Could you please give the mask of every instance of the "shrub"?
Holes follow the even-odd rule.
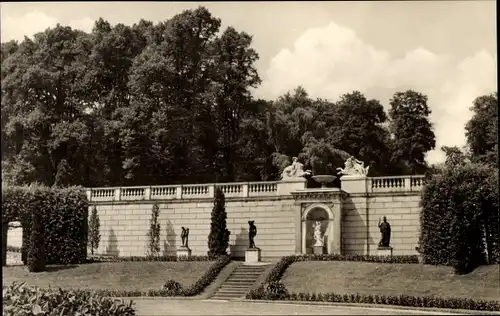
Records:
[[[86,260],[86,263],[109,262],[158,262],[195,261],[210,261],[214,259],[207,256],[192,256],[188,257],[186,256],[178,257],[174,255],[170,255],[168,256],[158,256],[154,257],[142,256],[118,257],[95,256]]]
[[[25,286],[25,283],[19,284],[15,283],[3,289],[3,309],[4,315],[10,316],[27,315],[42,315],[49,316],[72,315],[98,315],[121,316],[131,316],[135,315],[135,311],[133,307],[133,303],[124,304],[123,300],[117,300],[101,296],[97,292],[88,290],[66,291],[68,290],[43,289]]]
[[[468,163],[450,166],[446,166],[427,180],[422,195],[421,205],[422,209],[420,220],[421,225],[420,248],[424,263],[431,264],[452,265],[457,273],[467,273],[484,262],[499,263],[498,248],[498,227],[499,223],[498,214],[498,170],[485,165]]]
[[[95,250],[97,250],[99,246],[101,236],[100,233],[100,222],[96,207],[95,204],[92,208],[92,212],[89,221],[89,240],[91,248],[91,252],[93,256]]]
[[[280,281],[274,281],[267,283],[264,285],[263,298],[269,300],[280,300],[284,299],[288,297],[288,292],[284,284]]]
[[[182,285],[179,283],[173,280],[169,280],[162,286],[161,290],[165,293],[166,296],[179,296],[183,294],[183,292]]]
[[[88,222],[88,203],[85,192],[81,187],[59,188],[55,187],[51,188],[38,185],[28,186],[2,186],[2,218],[3,222],[21,221],[23,232],[22,259],[27,264],[27,255],[30,243],[32,214],[36,213],[40,214],[44,229],[46,260],[46,264],[72,264],[85,262],[87,254]]]
[[[31,215],[33,216],[31,233],[30,246],[28,254],[28,268],[30,272],[41,272],[45,270],[45,266],[44,231],[43,225],[40,214],[36,212]]]
[[[151,218],[150,221],[150,226],[147,237],[148,237],[148,242],[147,257],[155,257],[159,255],[160,251],[160,224],[158,220],[159,214],[159,207],[157,203],[155,203],[152,208]]]
[[[209,247],[208,256],[211,257],[223,256],[227,255],[227,249],[229,245],[229,237],[230,233],[227,227],[226,218],[227,220],[227,214],[225,210],[225,198],[223,193],[221,189],[217,187],[215,194],[214,202],[214,206],[211,215],[211,221],[210,232],[208,238],[208,249]]]

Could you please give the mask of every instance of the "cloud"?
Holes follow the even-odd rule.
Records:
[[[275,98],[301,84],[312,97],[320,97],[336,101],[342,94],[357,90],[366,93],[367,97],[379,99],[387,107],[392,93],[412,88],[427,95],[432,112],[431,119],[434,124],[437,144],[435,150],[429,152],[427,158],[430,163],[444,161],[444,154],[440,150],[441,145],[462,146],[466,143],[464,127],[472,114],[469,109],[474,99],[478,96],[490,93],[497,90],[496,57],[485,51],[481,51],[460,61],[455,60],[450,56],[435,54],[422,47],[409,51],[401,57],[393,56],[389,53],[361,40],[352,29],[331,22],[327,27],[310,29],[305,32],[296,40],[291,49],[282,49],[271,61],[269,67],[263,76],[263,83],[255,93],[258,97]]]
[[[1,22],[1,36],[2,42],[13,40],[23,41],[25,35],[26,36],[31,37],[37,33],[56,26],[58,22],[64,25],[68,25],[73,28],[82,30],[87,32],[91,31],[94,24],[93,20],[87,17],[76,20],[70,20],[69,23],[62,23],[55,18],[35,9],[21,16],[13,17],[2,11]]]

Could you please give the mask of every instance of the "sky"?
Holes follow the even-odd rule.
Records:
[[[429,164],[445,161],[440,146],[465,146],[465,123],[473,116],[469,108],[476,97],[497,91],[496,1],[423,1],[267,2],[19,2],[1,2],[1,41],[20,40],[59,23],[90,32],[95,20],[101,17],[113,24],[120,23],[131,25],[142,19],[158,22],[163,21],[184,10],[204,6],[215,16],[222,20],[222,29],[232,26],[253,36],[253,47],[261,57],[256,65],[263,82],[253,93],[257,97],[272,99],[302,85],[314,99],[319,97],[335,101],[343,94],[359,90],[368,98],[379,99],[387,110],[391,96],[397,91],[412,89],[427,95],[436,138],[436,149],[427,154]]]

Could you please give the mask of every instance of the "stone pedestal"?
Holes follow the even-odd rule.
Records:
[[[392,257],[393,248],[391,247],[383,247],[379,246],[377,249],[377,256],[390,257]]]
[[[347,175],[340,178],[342,190],[350,194],[361,193],[366,193],[367,191],[367,177],[362,175]]]
[[[191,249],[185,246],[183,246],[177,249],[177,257],[191,257]]]
[[[247,248],[245,252],[245,263],[255,263],[260,262],[261,258],[261,252],[260,248]]]
[[[324,246],[313,246],[313,251],[314,255],[323,255],[324,253]]]

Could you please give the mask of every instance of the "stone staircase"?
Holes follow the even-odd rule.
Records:
[[[268,265],[263,264],[257,265],[249,265],[241,264],[235,269],[229,277],[215,293],[210,299],[215,300],[228,300],[240,298],[244,296],[251,288],[255,283],[261,274],[267,269]]]

